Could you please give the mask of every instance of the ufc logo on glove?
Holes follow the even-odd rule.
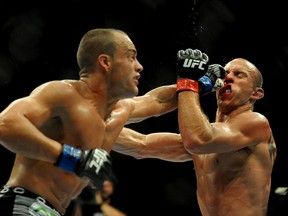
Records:
[[[94,160],[91,160],[89,164],[89,168],[95,167],[95,171],[97,175],[98,174],[100,169],[104,162],[108,161],[107,156],[101,151],[97,149],[96,151],[95,149],[93,156]]]
[[[198,69],[203,70],[207,69],[204,67],[203,68],[203,64],[205,66],[207,63],[206,61],[202,61],[195,59],[190,59],[192,58],[187,59],[187,57],[185,60],[184,58],[183,67],[184,68],[197,68],[198,66]]]

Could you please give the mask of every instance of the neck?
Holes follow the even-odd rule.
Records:
[[[244,112],[249,112],[253,111],[253,106],[250,102],[249,104],[244,104],[246,105],[239,106],[231,110],[224,112],[219,109],[219,106],[216,113],[216,122],[223,122],[227,121],[235,116],[240,114]]]

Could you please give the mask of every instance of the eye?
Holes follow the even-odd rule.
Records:
[[[128,52],[128,58],[132,60],[136,60],[137,55],[135,51],[131,50]]]
[[[234,73],[236,77],[241,77],[239,78],[244,77],[245,77],[245,73],[238,71],[234,72]]]
[[[134,61],[136,59],[136,55],[131,55],[131,57]]]

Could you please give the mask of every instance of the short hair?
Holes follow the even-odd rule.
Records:
[[[111,56],[115,53],[117,46],[117,42],[115,39],[115,32],[119,32],[126,35],[126,33],[122,31],[117,29],[107,28],[99,28],[97,29],[92,29],[85,33],[80,42],[77,53],[77,62],[80,69],[79,75],[80,74],[85,73],[89,73],[90,69],[95,67],[95,64],[97,59],[100,54],[107,54]]]

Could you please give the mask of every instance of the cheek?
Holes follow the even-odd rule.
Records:
[[[123,83],[126,83],[128,79],[129,80],[130,80],[129,77],[128,73],[124,70],[123,70],[120,68],[118,68],[117,71],[115,70],[111,77],[110,82],[111,80],[111,85],[114,86],[123,86]]]

